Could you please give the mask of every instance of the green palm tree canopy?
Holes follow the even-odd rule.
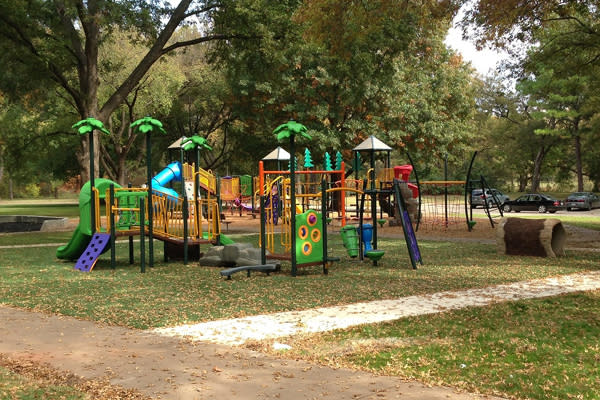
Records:
[[[139,132],[144,133],[152,132],[156,130],[166,135],[166,131],[163,129],[163,125],[160,121],[147,116],[147,117],[142,118],[135,121],[130,125],[132,129],[137,129]]]
[[[77,129],[78,133],[83,135],[84,134],[88,134],[94,130],[98,130],[110,136],[110,132],[106,129],[101,121],[96,119],[92,117],[87,118],[82,120],[76,123],[72,126],[73,129]]]
[[[187,151],[196,148],[201,148],[209,150],[213,150],[211,146],[207,144],[207,140],[203,137],[196,135],[191,137],[187,138],[182,142],[182,146],[183,150]]]
[[[307,128],[303,125],[295,121],[291,120],[286,123],[280,125],[272,132],[277,135],[277,140],[282,141],[283,139],[287,139],[291,136],[295,136],[299,134],[304,137],[308,139],[312,139],[310,135],[307,132]]]

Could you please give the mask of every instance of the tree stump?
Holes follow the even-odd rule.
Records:
[[[498,252],[501,254],[546,257],[565,256],[564,247],[567,235],[565,230],[560,220],[556,219],[535,219],[513,218],[504,218],[498,226],[497,235],[496,234]]]

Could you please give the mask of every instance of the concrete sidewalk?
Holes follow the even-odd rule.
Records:
[[[415,381],[408,382],[396,377],[374,375],[368,372],[329,368],[300,361],[279,359],[272,356],[244,349],[203,342],[193,342],[165,336],[61,316],[50,315],[0,306],[0,353],[22,362],[47,364],[60,371],[68,371],[87,379],[108,379],[110,384],[136,390],[155,399],[189,400],[196,399],[239,399],[244,400],[267,399],[354,399],[455,400],[497,399],[491,396],[460,393],[451,388],[427,385]]]

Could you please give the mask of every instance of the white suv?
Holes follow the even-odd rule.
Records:
[[[487,208],[500,207],[502,206],[504,202],[510,200],[509,196],[506,195],[496,189],[486,189],[485,194],[484,194],[482,189],[473,189],[471,197],[471,208],[475,208],[478,206],[485,207],[487,202]],[[495,205],[495,199],[498,202]]]

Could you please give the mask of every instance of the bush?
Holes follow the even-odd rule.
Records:
[[[36,198],[40,197],[41,191],[41,189],[39,185],[34,183],[30,183],[21,188],[20,188],[18,197],[31,198]]]

